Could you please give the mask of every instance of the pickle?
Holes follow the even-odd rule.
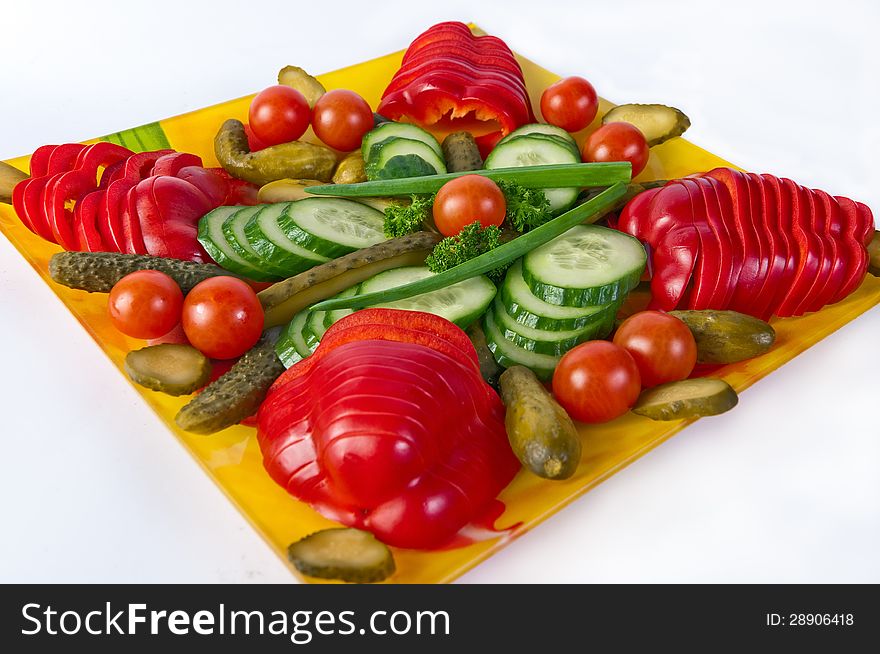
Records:
[[[869,272],[875,276],[880,276],[880,231],[875,231],[872,240],[867,247],[869,258]]]
[[[264,334],[260,341],[237,361],[229,371],[207,386],[203,391],[180,410],[174,420],[184,430],[201,434],[210,434],[229,427],[254,414],[262,402],[269,388],[285,369],[275,352],[274,344],[277,339],[278,330],[271,330]]]
[[[324,183],[318,180],[298,179],[280,179],[264,185],[258,191],[257,198],[258,202],[267,204],[300,200],[315,196],[309,194],[304,190],[310,186],[322,185]]]
[[[247,137],[242,122],[234,119],[229,119],[223,123],[214,140],[215,154],[222,167],[229,173],[235,177],[261,186],[273,181],[289,178],[296,179],[313,179],[329,183],[336,164],[336,157],[333,151],[323,146],[297,141],[271,146],[256,152],[250,152]]]
[[[329,261],[273,285],[258,293],[265,315],[265,327],[287,324],[297,312],[319,301],[330,297],[384,270],[406,266],[422,265],[425,259],[442,236],[429,232],[417,232],[406,236],[388,240]]]
[[[345,157],[339,164],[332,178],[332,182],[336,184],[344,184],[357,183],[367,181],[364,159],[360,151],[356,150]]]
[[[316,102],[326,91],[325,87],[314,77],[310,75],[302,68],[288,65],[281,69],[278,74],[278,82],[279,84],[291,87],[301,92],[308,103],[310,108],[314,108]]]
[[[723,413],[733,408],[739,402],[735,390],[722,380],[713,378],[695,378],[660,385],[643,391],[638,400],[632,409],[633,413],[647,417],[653,420],[666,421],[715,415]]]
[[[660,144],[674,137],[681,136],[690,126],[690,120],[683,112],[676,108],[660,104],[624,104],[611,109],[602,118],[602,125],[612,122],[626,122],[635,126],[643,133],[649,147]]]
[[[313,577],[338,580],[353,583],[375,583],[385,579],[394,573],[395,567],[393,556],[389,548],[378,540],[372,533],[352,528],[330,528],[312,534],[288,546],[288,559],[303,574]]]
[[[751,316],[734,311],[724,310],[684,310],[668,312],[686,324],[694,336],[697,346],[697,362],[711,364],[729,364],[756,357],[768,351],[775,341],[775,330],[767,322]]]
[[[478,170],[483,167],[483,161],[474,138],[469,132],[462,131],[449,134],[443,141],[442,150],[448,172],[460,172]]]
[[[511,366],[500,377],[501,398],[506,407],[505,424],[512,450],[523,465],[540,477],[556,480],[567,479],[575,473],[581,457],[581,442],[574,424],[567,413],[544,387],[532,371],[522,366]]]
[[[188,293],[195,285],[209,278],[219,276],[233,276],[231,273],[215,265],[154,256],[103,252],[78,252],[70,251],[53,254],[49,262],[49,274],[54,281],[68,287],[91,292],[108,293],[119,280],[126,275],[139,270],[156,270],[167,274],[177,282],[184,294]]]
[[[475,348],[478,356],[480,371],[484,380],[492,386],[497,389],[499,381],[499,377],[504,370],[497,362],[488,347],[485,335],[480,325],[480,321],[476,321],[470,325],[466,331],[468,336]]]
[[[15,186],[20,182],[28,178],[28,175],[20,170],[4,162],[0,162],[0,203],[11,203],[12,193]]]
[[[212,370],[210,362],[200,351],[190,345],[166,343],[147,347],[127,353],[124,363],[125,369],[132,381],[146,388],[173,396],[188,395],[205,385],[210,378]]]

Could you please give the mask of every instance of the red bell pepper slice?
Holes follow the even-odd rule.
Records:
[[[812,194],[806,189],[788,179],[783,178],[782,181],[792,198],[793,218],[793,233],[798,246],[799,255],[797,271],[791,286],[785,298],[777,311],[777,315],[784,317],[793,316],[798,304],[806,295],[819,270],[822,252],[820,240],[814,235],[813,219],[814,211]]]
[[[769,302],[767,311],[772,315],[776,315],[781,304],[791,287],[796,274],[800,255],[798,246],[793,234],[793,228],[794,214],[791,196],[781,179],[771,175],[761,175],[763,185],[775,196],[777,205],[776,213],[777,227],[775,233],[781,252],[784,247],[785,257],[785,266],[781,274],[778,287],[772,291],[772,298]]]
[[[179,169],[174,176],[178,178],[186,181],[193,185],[205,194],[205,195],[214,206],[219,206],[223,204],[230,193],[230,189],[229,185],[224,178],[216,174],[211,170],[198,166],[187,166]]]
[[[42,176],[23,181],[20,202],[24,212],[35,232],[44,239],[53,243],[57,242],[47,218],[43,197],[45,189],[50,177]]]
[[[174,152],[164,155],[156,159],[149,176],[156,176],[163,175],[176,176],[181,169],[188,166],[196,166],[201,167],[203,164],[201,158],[193,154],[182,152]]]
[[[754,315],[766,320],[771,317],[773,309],[772,304],[778,289],[787,264],[788,246],[779,233],[778,204],[774,189],[771,184],[766,184],[759,174],[747,174],[751,197],[760,199],[760,208],[756,215],[756,226],[763,234],[769,249],[769,258],[767,270],[764,282],[756,294],[754,303],[755,311]]]
[[[686,179],[676,180],[676,184],[680,184],[686,188],[691,200],[693,221],[693,228],[697,235],[699,246],[696,264],[693,274],[693,286],[687,306],[692,309],[704,309],[711,308],[710,299],[721,282],[722,251],[718,240],[710,225],[708,200],[714,200],[714,193],[710,196],[705,193],[701,184],[694,179]]]
[[[650,205],[655,196],[662,190],[661,186],[643,191],[627,202],[620,214],[617,220],[616,228],[639,239],[643,230],[642,225],[649,215]]]
[[[148,254],[143,237],[138,213],[136,192],[138,187],[141,183],[130,188],[126,194],[120,199],[119,216],[121,225],[123,230],[124,252],[131,254]]]
[[[28,178],[17,183],[14,187],[11,199],[13,207],[18,217],[27,228],[34,233],[38,234],[37,229],[28,212],[26,204],[24,200],[26,187],[36,181],[34,178]]]
[[[45,176],[48,171],[49,158],[58,145],[43,145],[36,149],[31,156],[29,164],[30,175],[32,178]]]
[[[124,168],[123,177],[136,182],[143,180],[151,176],[152,170],[156,162],[163,156],[174,153],[174,150],[158,150],[138,153],[127,159]]]
[[[799,297],[793,312],[795,316],[802,315],[817,303],[822,289],[828,282],[833,262],[832,257],[833,247],[826,235],[826,224],[829,218],[826,212],[826,207],[822,197],[812,189],[801,187],[803,193],[809,197],[811,210],[810,237],[818,257],[818,266],[813,277],[805,279],[802,288],[802,295]]]
[[[98,227],[105,245],[113,251],[127,253],[122,216],[122,211],[127,205],[126,201],[129,190],[137,185],[138,181],[123,177],[110,183],[106,190],[105,198],[99,209],[98,220]]]
[[[876,230],[872,211],[868,206],[860,202],[856,202],[860,231],[857,235],[859,241],[866,247],[872,242],[874,233]]]
[[[676,228],[668,231],[652,251],[652,260],[653,274],[651,280],[651,300],[648,308],[670,312],[680,305],[685,298],[694,270],[699,253],[700,246],[699,237],[693,226]]]
[[[815,197],[822,202],[825,216],[825,250],[826,256],[830,261],[830,269],[824,283],[817,289],[812,301],[806,306],[805,311],[816,311],[830,303],[833,296],[841,287],[844,281],[849,255],[843,245],[839,230],[843,222],[842,212],[838,203],[828,194],[823,191],[814,190]]]
[[[757,247],[755,255],[758,262],[758,267],[755,277],[755,283],[753,295],[750,299],[750,305],[754,307],[752,315],[758,315],[762,300],[760,292],[767,281],[772,253],[772,247],[763,225],[765,218],[763,213],[762,194],[759,187],[752,183],[748,173],[740,173],[748,193],[749,203],[749,210],[745,217],[749,220]]]
[[[74,229],[78,242],[78,250],[92,252],[101,252],[107,250],[97,226],[96,219],[104,191],[97,190],[89,193],[76,203],[74,210]]]
[[[655,247],[667,232],[673,229],[692,226],[697,217],[694,213],[694,206],[688,187],[684,184],[684,180],[675,180],[662,187],[661,192],[654,196],[646,213],[642,214],[643,218],[637,225],[637,233],[633,235]]]
[[[207,262],[212,261],[197,240],[198,220],[214,207],[203,193],[190,183],[175,177],[161,176],[148,178],[137,185],[135,197],[135,207],[147,253],[152,255],[192,261]]]
[[[81,170],[72,170],[49,177],[43,193],[43,200],[48,222],[52,229],[56,242],[67,250],[79,250],[79,241],[73,229],[74,221],[73,209],[75,205],[83,196],[96,189],[96,179],[93,175]]]
[[[860,285],[866,273],[869,259],[866,249],[861,239],[863,232],[863,222],[860,218],[858,205],[848,198],[841,196],[835,196],[843,214],[844,226],[843,238],[841,242],[849,257],[844,282],[832,298],[832,302],[837,302],[845,298]]]
[[[724,309],[734,286],[733,279],[741,265],[741,261],[734,262],[734,247],[726,224],[717,188],[726,189],[715,178],[699,177],[692,180],[702,192],[706,221],[711,231],[711,235],[700,229],[701,241],[701,257],[704,261],[698,262],[698,275],[707,276],[707,281],[711,281],[714,273],[715,280],[714,284],[707,284],[706,290],[702,294],[694,292],[689,300],[693,303],[700,302],[700,308],[709,309]],[[712,286],[711,293],[707,287]]]
[[[443,55],[401,69],[394,77],[385,90],[385,95],[393,93],[414,83],[427,73],[433,73],[440,71],[447,73],[454,73],[466,78],[471,78],[473,74],[473,64],[463,59],[448,55]],[[495,70],[481,70],[481,81],[507,87],[518,95],[527,91],[521,77],[500,69]]]
[[[131,150],[109,142],[100,142],[84,148],[79,154],[74,165],[74,169],[83,171],[92,174],[98,185],[98,171],[123,161],[134,155]]]
[[[98,188],[102,189],[106,189],[109,185],[111,183],[122,177],[124,173],[125,160],[121,160],[108,166],[103,170]]]
[[[55,146],[49,155],[45,175],[50,176],[73,170],[78,156],[87,146],[71,143]]]

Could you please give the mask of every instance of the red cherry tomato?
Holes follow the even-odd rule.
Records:
[[[553,392],[559,402],[573,419],[589,423],[597,423],[609,421],[625,413],[637,401],[641,388],[638,368],[634,360],[625,350],[607,341],[590,341],[573,348],[562,357],[555,370],[552,381]]]
[[[464,227],[477,221],[484,227],[492,225],[500,226],[504,220],[506,211],[506,203],[503,193],[496,183],[484,176],[473,174],[456,178],[444,184],[437,193],[433,207],[433,216],[436,227],[445,236],[453,236],[459,233]]]
[[[308,103],[302,93],[290,87],[282,85],[275,85],[262,90],[252,101],[249,110],[249,128],[261,142],[267,145],[275,145],[297,140],[303,135],[309,125],[311,113]]]
[[[547,122],[571,132],[576,132],[588,126],[595,117],[598,109],[598,98],[595,90],[590,82],[580,76],[572,76],[560,80],[546,88],[541,97],[540,106],[542,115]]]
[[[613,339],[613,343],[626,350],[633,358],[639,370],[643,387],[647,388],[668,382],[677,381],[687,378],[693,370],[697,356],[697,346],[691,331],[682,321],[668,314],[658,311],[643,311],[633,315],[625,320],[618,329]]]
[[[645,138],[639,129],[629,123],[619,122],[614,122],[604,125],[591,134],[584,143],[582,153],[583,161],[591,162],[629,161],[632,165],[632,177],[636,176],[646,167],[650,152]]]
[[[210,358],[229,359],[242,355],[256,343],[262,332],[264,321],[263,309],[254,291],[244,281],[233,277],[222,276],[210,278],[196,285],[187,296],[183,304],[182,323],[184,331],[191,344]]]
[[[336,89],[326,93],[319,98],[314,107],[312,125],[315,133],[322,142],[334,149],[346,152],[360,148],[363,136],[374,127],[373,113],[368,103],[358,94],[349,90]]]
[[[177,283],[166,274],[152,270],[144,270],[131,273],[119,280],[110,291],[108,302],[109,315],[114,326],[122,333],[135,338],[146,339],[154,339],[166,335],[180,321],[183,295]]]

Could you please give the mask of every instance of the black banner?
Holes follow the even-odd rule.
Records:
[[[0,586],[0,643],[5,651],[62,651],[81,646],[92,652],[118,652],[130,643],[172,652],[210,646],[212,652],[242,651],[242,645],[260,652],[340,651],[340,645],[365,646],[389,651],[450,652],[450,648],[551,652],[561,646],[587,651],[610,642],[626,652],[642,642],[677,651],[711,651],[743,645],[798,646],[846,648],[880,635],[880,600],[875,586],[541,586],[340,586],[275,585],[271,586],[44,586]]]

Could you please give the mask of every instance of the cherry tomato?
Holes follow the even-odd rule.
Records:
[[[632,165],[632,177],[636,176],[646,167],[650,152],[645,138],[639,129],[629,123],[619,122],[613,122],[602,126],[590,135],[584,143],[582,151],[583,161],[591,162],[629,161]]]
[[[598,109],[598,99],[596,91],[590,82],[580,76],[572,76],[560,80],[546,88],[541,97],[540,106],[542,115],[547,122],[571,132],[576,132],[588,126],[595,117]]]
[[[433,215],[435,224],[440,233],[447,237],[456,235],[466,226],[478,220],[484,228],[491,225],[500,226],[504,220],[506,211],[506,203],[503,193],[496,183],[484,176],[473,174],[452,179],[441,187],[436,196],[433,208]]]
[[[553,392],[559,402],[573,419],[589,423],[606,422],[624,414],[637,401],[641,388],[638,367],[628,352],[608,341],[589,341],[574,348],[564,355],[555,369],[552,381]]]
[[[144,270],[131,273],[119,280],[110,291],[108,302],[109,315],[114,326],[122,333],[135,338],[146,339],[154,339],[166,335],[180,321],[183,295],[177,283],[166,274],[152,270]]]
[[[262,332],[264,321],[263,309],[254,291],[244,281],[233,277],[221,276],[207,279],[196,285],[187,296],[183,303],[182,323],[184,331],[191,344],[207,356],[216,359],[229,359],[242,355],[256,343]]]
[[[633,315],[625,320],[618,329],[613,339],[613,343],[626,350],[634,359],[639,370],[642,384],[646,388],[687,378],[693,370],[697,356],[697,346],[691,331],[682,321],[668,314],[658,311],[643,311]]]
[[[311,113],[308,103],[302,93],[290,87],[282,85],[275,85],[262,90],[252,101],[249,110],[249,128],[260,141],[267,145],[275,145],[297,140],[303,135],[309,125]]]
[[[334,149],[346,152],[360,148],[363,136],[374,127],[373,113],[368,103],[358,94],[349,90],[338,89],[327,92],[319,98],[314,107],[312,125],[315,133],[322,142]]]

